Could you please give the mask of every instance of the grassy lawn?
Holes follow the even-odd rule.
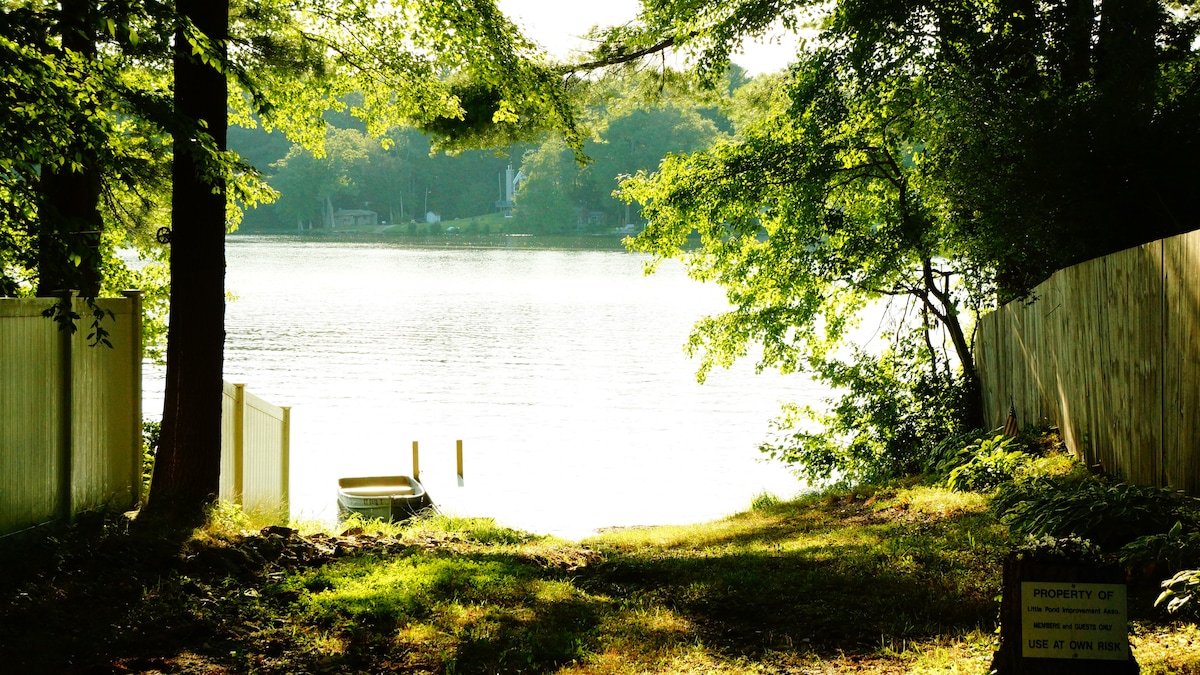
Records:
[[[254,530],[236,518],[174,540],[117,519],[86,519],[62,537],[5,551],[0,597],[0,671],[19,673],[816,673],[986,673],[995,646],[1001,559],[1009,547],[1007,530],[989,514],[984,496],[918,485],[813,496],[789,503],[763,498],[748,512],[704,525],[613,530],[583,542],[568,542],[506,530],[487,520],[438,517],[401,527],[367,523],[336,536],[303,528]],[[1131,589],[1132,642],[1144,673],[1200,673],[1200,630],[1190,621],[1171,621],[1152,605],[1157,589],[1154,581]]]

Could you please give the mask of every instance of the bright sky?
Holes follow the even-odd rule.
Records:
[[[594,25],[615,25],[634,19],[640,6],[638,0],[572,0],[568,2],[561,0],[498,0],[499,7],[531,38],[552,54],[562,56],[573,50],[585,47],[586,43],[580,38]],[[743,54],[734,54],[733,61],[745,68],[753,75],[780,70],[788,65],[796,52],[796,37],[781,30],[778,36],[766,43],[752,43],[745,46]]]

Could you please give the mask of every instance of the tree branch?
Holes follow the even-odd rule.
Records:
[[[597,60],[563,67],[559,72],[565,76],[571,76],[580,72],[588,72],[598,69],[631,62],[647,56],[663,52],[678,44],[675,37],[667,37],[653,45],[630,52],[621,52],[606,56]]]

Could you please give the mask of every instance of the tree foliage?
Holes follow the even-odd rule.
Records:
[[[0,16],[0,78],[5,84],[4,105],[0,107],[0,289],[7,296],[76,288],[94,296],[106,282],[101,268],[113,266],[113,248],[131,238],[146,241],[145,224],[161,213],[156,204],[166,183],[168,153],[161,132],[167,100],[160,93],[161,69],[141,57],[154,47],[139,35],[161,33],[170,24],[157,5],[106,6],[104,13],[86,3],[36,3],[7,4]]]
[[[522,232],[541,234],[557,234],[573,228],[577,220],[576,207],[580,200],[580,169],[573,154],[560,139],[552,138],[524,155],[521,169],[526,177],[521,184],[514,213],[515,228]]]
[[[779,440],[764,449],[807,466],[810,475],[864,477],[906,470],[938,435],[982,422],[971,344],[971,312],[1022,295],[1059,267],[1196,226],[1196,193],[1183,187],[1200,177],[1192,160],[1200,129],[1186,119],[1199,111],[1195,16],[1191,5],[1140,0],[1036,3],[1012,0],[943,3],[913,0],[883,3],[842,0],[827,7],[819,40],[805,47],[777,89],[747,88],[737,119],[737,136],[704,152],[673,159],[622,184],[623,196],[641,204],[650,224],[633,248],[686,260],[694,277],[722,283],[734,309],[698,323],[690,344],[703,357],[701,371],[745,356],[754,342],[764,346],[759,366],[809,371],[846,390],[820,434],[797,431],[795,414],[781,418]],[[727,58],[738,37],[755,34],[775,20],[798,26],[816,2],[646,2],[640,25],[608,32],[610,53],[621,40],[695,50],[701,75]],[[893,343],[881,352],[840,352],[852,315],[867,302],[906,297],[915,303],[908,322],[890,331]],[[948,418],[931,410],[959,411],[956,423],[914,433],[910,421]],[[932,398],[925,388],[930,381],[958,394]]]
[[[431,138],[411,126],[392,129],[381,139],[372,138],[353,119],[331,118],[322,152],[316,152],[299,144],[275,146],[265,139],[270,137],[259,130],[241,135],[236,149],[262,153],[256,159],[268,184],[280,193],[277,202],[246,212],[245,227],[259,229],[289,229],[325,226],[329,209],[369,209],[377,212],[381,220],[391,224],[421,220],[428,209],[447,219],[475,216],[494,212],[500,174],[524,145],[486,150],[467,150],[451,155],[432,151]]]

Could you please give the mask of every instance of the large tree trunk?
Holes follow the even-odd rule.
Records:
[[[1163,18],[1163,11],[1157,0],[1105,0],[1101,6],[1095,69],[1096,88],[1099,94],[1095,142],[1096,171],[1094,181],[1096,191],[1105,196],[1107,223],[1092,237],[1099,246],[1093,254],[1105,254],[1176,233],[1175,225],[1152,205],[1159,203],[1157,181],[1147,178],[1155,175],[1163,154],[1152,141],[1151,128],[1154,117],[1159,68],[1156,41]]]
[[[975,364],[970,342],[961,324],[956,306],[948,288],[939,288],[933,273],[932,259],[926,258],[922,261],[923,288],[918,296],[929,310],[937,317],[950,336],[962,372],[964,391],[964,415],[963,424],[968,429],[983,429],[986,422],[983,407],[982,389],[977,368]]]
[[[171,288],[163,426],[150,497],[150,509],[182,524],[198,521],[218,495],[221,451],[221,406],[224,327],[224,281],[225,187],[223,181],[203,170],[205,160],[196,138],[177,133],[174,140],[171,263]],[[192,47],[181,30],[176,35],[174,102],[177,114],[185,120],[203,123],[219,149],[225,149],[227,121],[227,82],[220,70],[192,55]],[[228,0],[179,0],[177,9],[223,51],[228,29]]]
[[[1066,24],[1062,37],[1065,46],[1066,56],[1062,64],[1062,81],[1064,89],[1068,92],[1073,92],[1092,79],[1092,42],[1095,19],[1095,6],[1093,0],[1065,0],[1064,9],[1066,16]]]
[[[85,297],[94,297],[99,294],[101,281],[100,235],[103,223],[99,210],[100,180],[95,155],[86,142],[72,139],[64,155],[78,158],[78,166],[44,167],[39,182],[38,296],[55,296],[66,290],[78,291]],[[89,60],[96,56],[96,45],[92,38],[92,6],[90,0],[63,0],[57,26],[63,50],[76,53]]]

